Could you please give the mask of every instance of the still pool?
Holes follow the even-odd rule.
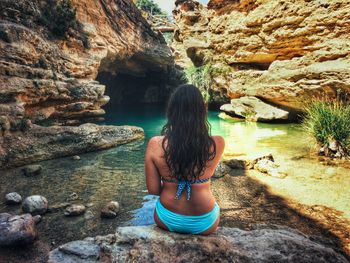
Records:
[[[65,158],[41,162],[43,169],[42,175],[29,178],[13,171],[6,172],[0,178],[0,195],[4,197],[5,193],[16,191],[24,197],[36,194],[45,196],[51,205],[66,202],[72,193],[76,193],[79,198],[71,203],[87,205],[87,212],[84,216],[68,218],[64,216],[63,211],[45,214],[42,222],[38,225],[40,238],[54,246],[70,241],[86,237],[113,233],[117,226],[152,224],[152,214],[154,197],[147,195],[144,174],[144,153],[149,138],[160,133],[161,129],[165,122],[165,116],[164,105],[143,105],[127,107],[126,105],[109,110],[105,124],[122,125],[133,125],[142,127],[145,132],[145,139],[108,150],[81,155],[81,160],[76,161],[71,158]],[[220,119],[217,112],[211,111],[209,115],[213,135],[221,135],[226,139],[226,154],[243,155],[249,155],[263,153],[272,153],[277,161],[284,165],[290,173],[308,173],[313,163],[307,165],[296,165],[297,162],[308,157],[311,143],[298,124],[261,124],[236,121],[228,121]],[[111,200],[120,202],[121,211],[117,219],[100,219],[100,209]],[[0,212],[7,212],[20,213],[20,207],[10,207],[0,203]]]

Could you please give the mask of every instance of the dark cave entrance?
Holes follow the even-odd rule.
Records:
[[[172,85],[169,84],[169,74],[163,71],[159,72],[150,71],[140,75],[136,75],[125,73],[112,74],[108,72],[103,71],[98,74],[96,80],[106,86],[105,94],[110,97],[110,101],[103,107],[107,112],[121,105],[144,104],[148,103],[157,104],[165,103],[172,89]]]

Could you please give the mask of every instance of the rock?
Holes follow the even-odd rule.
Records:
[[[48,208],[48,212],[56,212],[60,210],[64,209],[71,205],[70,203],[66,202],[67,203],[62,203],[50,205]]]
[[[116,92],[113,99],[123,102],[127,99],[131,81],[135,87],[131,97],[137,102],[146,100],[162,101],[171,91],[170,79],[174,68],[172,54],[162,35],[154,31],[131,0],[113,2],[84,0],[80,1],[71,1],[76,14],[76,20],[72,23],[79,26],[70,28],[63,39],[59,38],[52,32],[52,25],[48,26],[38,18],[52,9],[47,1],[35,0],[25,0],[18,2],[5,0],[1,2],[0,15],[1,19],[0,28],[1,35],[0,48],[0,136],[6,135],[0,145],[0,167],[5,168],[27,164],[42,160],[79,154],[116,145],[114,128],[102,127],[98,129],[87,131],[81,127],[64,127],[83,123],[101,118],[106,112],[101,108],[111,100],[105,93],[107,79],[101,79],[101,75],[118,76],[114,82],[120,84],[112,90]],[[145,79],[145,75],[153,77],[152,83],[145,81],[145,85],[135,85],[139,81]],[[159,86],[154,94],[154,78]],[[119,73],[125,77],[127,81],[119,80]],[[104,133],[98,138],[97,132]],[[124,139],[131,138],[125,133]],[[35,125],[42,125],[46,127],[39,128]],[[91,132],[91,142],[89,137]],[[42,140],[42,144],[37,142]]]
[[[86,207],[83,205],[70,205],[72,206],[67,207],[64,213],[65,216],[78,216],[84,214],[86,210]]]
[[[276,108],[289,112],[289,118],[294,119],[300,111],[304,110],[305,103],[310,97],[317,96],[335,98],[339,92],[349,99],[350,73],[350,48],[347,41],[350,36],[350,28],[345,26],[349,20],[349,14],[350,2],[339,0],[325,3],[321,1],[310,1],[306,2],[293,0],[281,1],[268,0],[264,1],[246,0],[242,1],[230,0],[210,0],[207,8],[190,0],[185,1],[176,1],[176,7],[174,15],[178,28],[172,45],[174,52],[176,63],[184,67],[191,65],[201,65],[209,63],[216,69],[212,75],[213,79],[211,87],[211,91],[225,94],[227,101],[244,97],[255,97],[273,106],[277,116],[285,117],[286,113],[278,111]],[[204,42],[208,46],[192,46],[193,41]],[[189,24],[187,16],[196,15],[196,20]],[[261,113],[259,108],[256,113]],[[320,24],[321,20],[326,22]]]
[[[86,211],[86,213],[84,215],[85,220],[90,220],[94,218],[94,215],[92,211]]]
[[[274,160],[273,156],[270,154],[266,155],[250,156],[241,155],[243,156],[228,157],[225,157],[225,160],[224,158],[223,163],[232,169],[244,169],[242,170],[249,169],[254,169],[254,165],[260,160],[265,160],[263,159],[269,160],[273,162]]]
[[[14,192],[6,194],[5,199],[5,203],[9,205],[16,205],[21,203],[22,202],[22,198],[18,193]]]
[[[59,262],[98,262],[100,255],[100,247],[96,244],[86,241],[73,241],[68,243],[61,246],[50,253],[50,257],[49,261],[50,263]]]
[[[79,199],[79,197],[77,193],[73,192],[72,195],[71,193],[67,199],[67,201],[74,201],[78,199]]]
[[[115,218],[117,215],[120,209],[119,203],[114,201],[110,201],[101,211],[101,217],[104,218]]]
[[[221,162],[220,162],[217,167],[214,173],[213,177],[216,178],[220,178],[226,175],[226,174],[230,174],[230,173],[232,169],[227,165]]]
[[[42,196],[38,195],[34,195],[28,197],[24,200],[22,208],[24,212],[29,213],[33,215],[37,215],[37,214],[41,215],[46,213],[48,208],[48,202],[46,198]]]
[[[0,166],[5,168],[13,166],[17,166],[42,160],[74,155],[79,153],[100,150],[127,143],[144,137],[144,132],[141,128],[130,126],[107,126],[92,124],[84,124],[76,127],[71,127],[57,126],[47,127],[35,126],[31,129],[23,133],[20,137],[14,134],[4,137],[1,145],[0,143]]]
[[[41,215],[37,215],[33,217],[33,219],[35,223],[36,224],[40,223],[42,219],[42,216]]]
[[[288,120],[289,112],[279,109],[261,101],[260,99],[254,97],[248,96],[250,97],[242,97],[238,99],[232,99],[230,104],[226,104],[221,106],[220,110],[234,115],[239,116],[251,121],[269,122],[274,121]]]
[[[285,178],[287,175],[283,172],[279,171],[279,165],[278,165],[272,161],[267,159],[262,159],[258,161],[257,161],[255,165],[254,164],[254,169],[263,173],[265,173],[273,177],[280,178]]]
[[[82,158],[80,156],[76,155],[71,158],[74,160],[80,160]]]
[[[110,262],[267,262],[294,262],[317,263],[322,262],[336,263],[348,262],[343,256],[330,248],[316,242],[307,236],[291,228],[276,226],[272,228],[262,227],[258,229],[247,231],[235,228],[218,228],[217,233],[207,236],[183,235],[164,231],[154,226],[135,226],[131,227],[118,227],[116,234],[85,239],[84,241],[76,241],[68,243],[50,252],[49,263],[68,262],[97,262],[103,257],[103,261]]]
[[[35,176],[40,174],[42,170],[42,166],[40,165],[28,165],[26,166],[25,166],[22,170],[24,174],[24,175],[29,176]]]
[[[33,218],[30,214],[16,215],[11,215],[3,212],[0,216],[0,247],[9,246],[27,245],[33,243],[37,236],[37,232],[35,226],[35,222]]]

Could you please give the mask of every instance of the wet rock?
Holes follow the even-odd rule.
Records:
[[[64,213],[65,216],[78,216],[84,214],[86,210],[86,207],[83,205],[70,205],[72,206],[67,207]]]
[[[107,262],[223,262],[294,262],[317,263],[321,262],[334,263],[344,263],[348,261],[343,256],[332,249],[316,242],[300,232],[287,227],[277,226],[269,228],[268,226],[249,231],[233,228],[218,228],[217,233],[208,236],[184,235],[164,231],[154,226],[135,226],[133,227],[119,227],[115,235],[100,236],[93,238],[88,238],[83,241],[76,241],[68,243],[50,252],[49,259],[50,263],[67,262],[82,262],[82,259],[90,260],[86,262],[95,262],[102,258]]]
[[[9,205],[16,205],[21,203],[22,201],[22,196],[15,192],[10,193],[6,194],[5,199],[5,203]]]
[[[101,211],[101,217],[104,218],[115,218],[117,215],[120,209],[119,203],[114,201],[110,201]]]
[[[46,213],[48,208],[48,202],[46,198],[42,196],[38,195],[34,195],[28,197],[24,200],[22,208],[24,212],[29,213],[33,215],[37,215],[37,214],[41,215]]]
[[[40,165],[28,165],[26,166],[25,166],[22,170],[24,174],[24,175],[29,176],[35,176],[40,174],[42,170],[42,166]]]
[[[30,214],[16,215],[11,215],[3,212],[0,216],[0,247],[9,246],[27,245],[32,243],[37,237],[37,232],[35,226],[35,222],[33,218]]]
[[[61,262],[97,262],[100,256],[100,247],[92,242],[84,241],[73,241],[59,247],[51,252],[49,261],[50,263]]]
[[[76,155],[71,158],[74,160],[81,160],[81,157],[77,155]]]

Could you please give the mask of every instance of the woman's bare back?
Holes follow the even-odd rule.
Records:
[[[164,182],[161,188],[160,197],[161,203],[168,209],[179,214],[190,215],[199,215],[204,214],[212,210],[215,204],[215,199],[212,194],[210,187],[210,181],[198,184],[192,184],[191,196],[190,200],[186,200],[186,196],[183,192],[179,199],[174,199],[177,191],[177,183],[173,182]],[[162,147],[162,143],[164,138],[163,136],[157,136],[152,138],[149,147],[152,147],[152,160],[161,178],[172,179],[170,170],[164,158],[164,151]],[[216,145],[216,154],[214,159],[208,162],[203,175],[198,179],[206,179],[212,176],[221,158],[224,148],[224,139],[220,136],[211,136]]]

